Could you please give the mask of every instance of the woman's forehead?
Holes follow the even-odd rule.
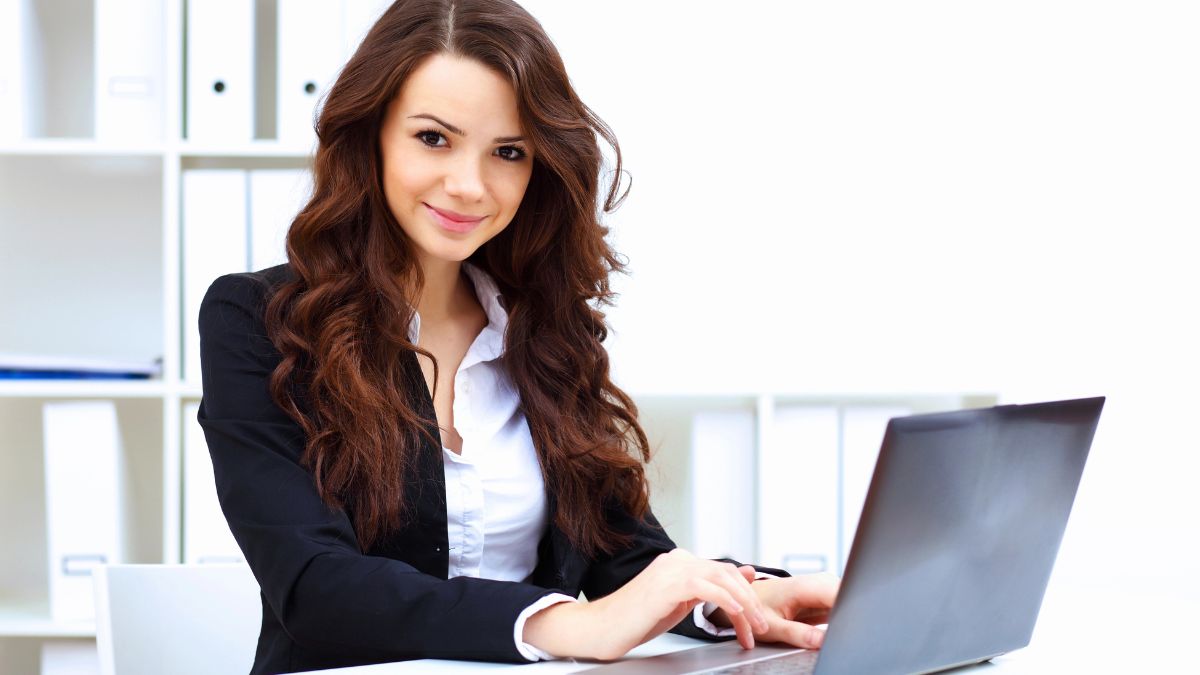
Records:
[[[394,103],[393,112],[407,118],[414,116],[428,116],[449,124],[469,137],[498,137],[521,135],[521,126],[516,94],[510,82],[497,72],[475,60],[438,53],[426,59],[406,78]]]

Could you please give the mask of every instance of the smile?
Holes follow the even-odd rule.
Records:
[[[430,214],[436,224],[446,230],[456,233],[465,233],[470,231],[476,227],[484,218],[467,216],[450,211],[444,211],[423,203],[423,205]]]

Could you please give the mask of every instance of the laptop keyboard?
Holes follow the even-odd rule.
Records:
[[[810,655],[802,652],[765,660],[707,671],[702,671],[706,674],[719,675],[808,675],[813,672],[816,662]]]

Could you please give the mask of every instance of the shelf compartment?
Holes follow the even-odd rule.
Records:
[[[11,518],[5,533],[7,542],[0,550],[0,624],[14,631],[51,630],[53,622],[42,625],[39,617],[49,619],[48,541],[43,440],[42,405],[59,398],[0,398],[0,428],[6,431],[0,438],[0,510],[21,516]],[[164,501],[163,402],[161,398],[115,398],[121,439],[122,468],[120,485],[121,547],[126,563],[162,563],[164,532]]]
[[[163,233],[162,158],[97,156],[69,157],[0,157],[0,307],[4,307],[6,320],[0,323],[0,352],[105,358],[149,362],[164,355]]]

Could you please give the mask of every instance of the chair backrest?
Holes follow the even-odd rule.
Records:
[[[215,673],[248,673],[252,665],[261,621],[261,607],[258,584],[245,564],[206,564],[202,565],[111,565],[95,569],[97,646],[104,675],[134,675],[171,673],[175,675],[209,675]]]

